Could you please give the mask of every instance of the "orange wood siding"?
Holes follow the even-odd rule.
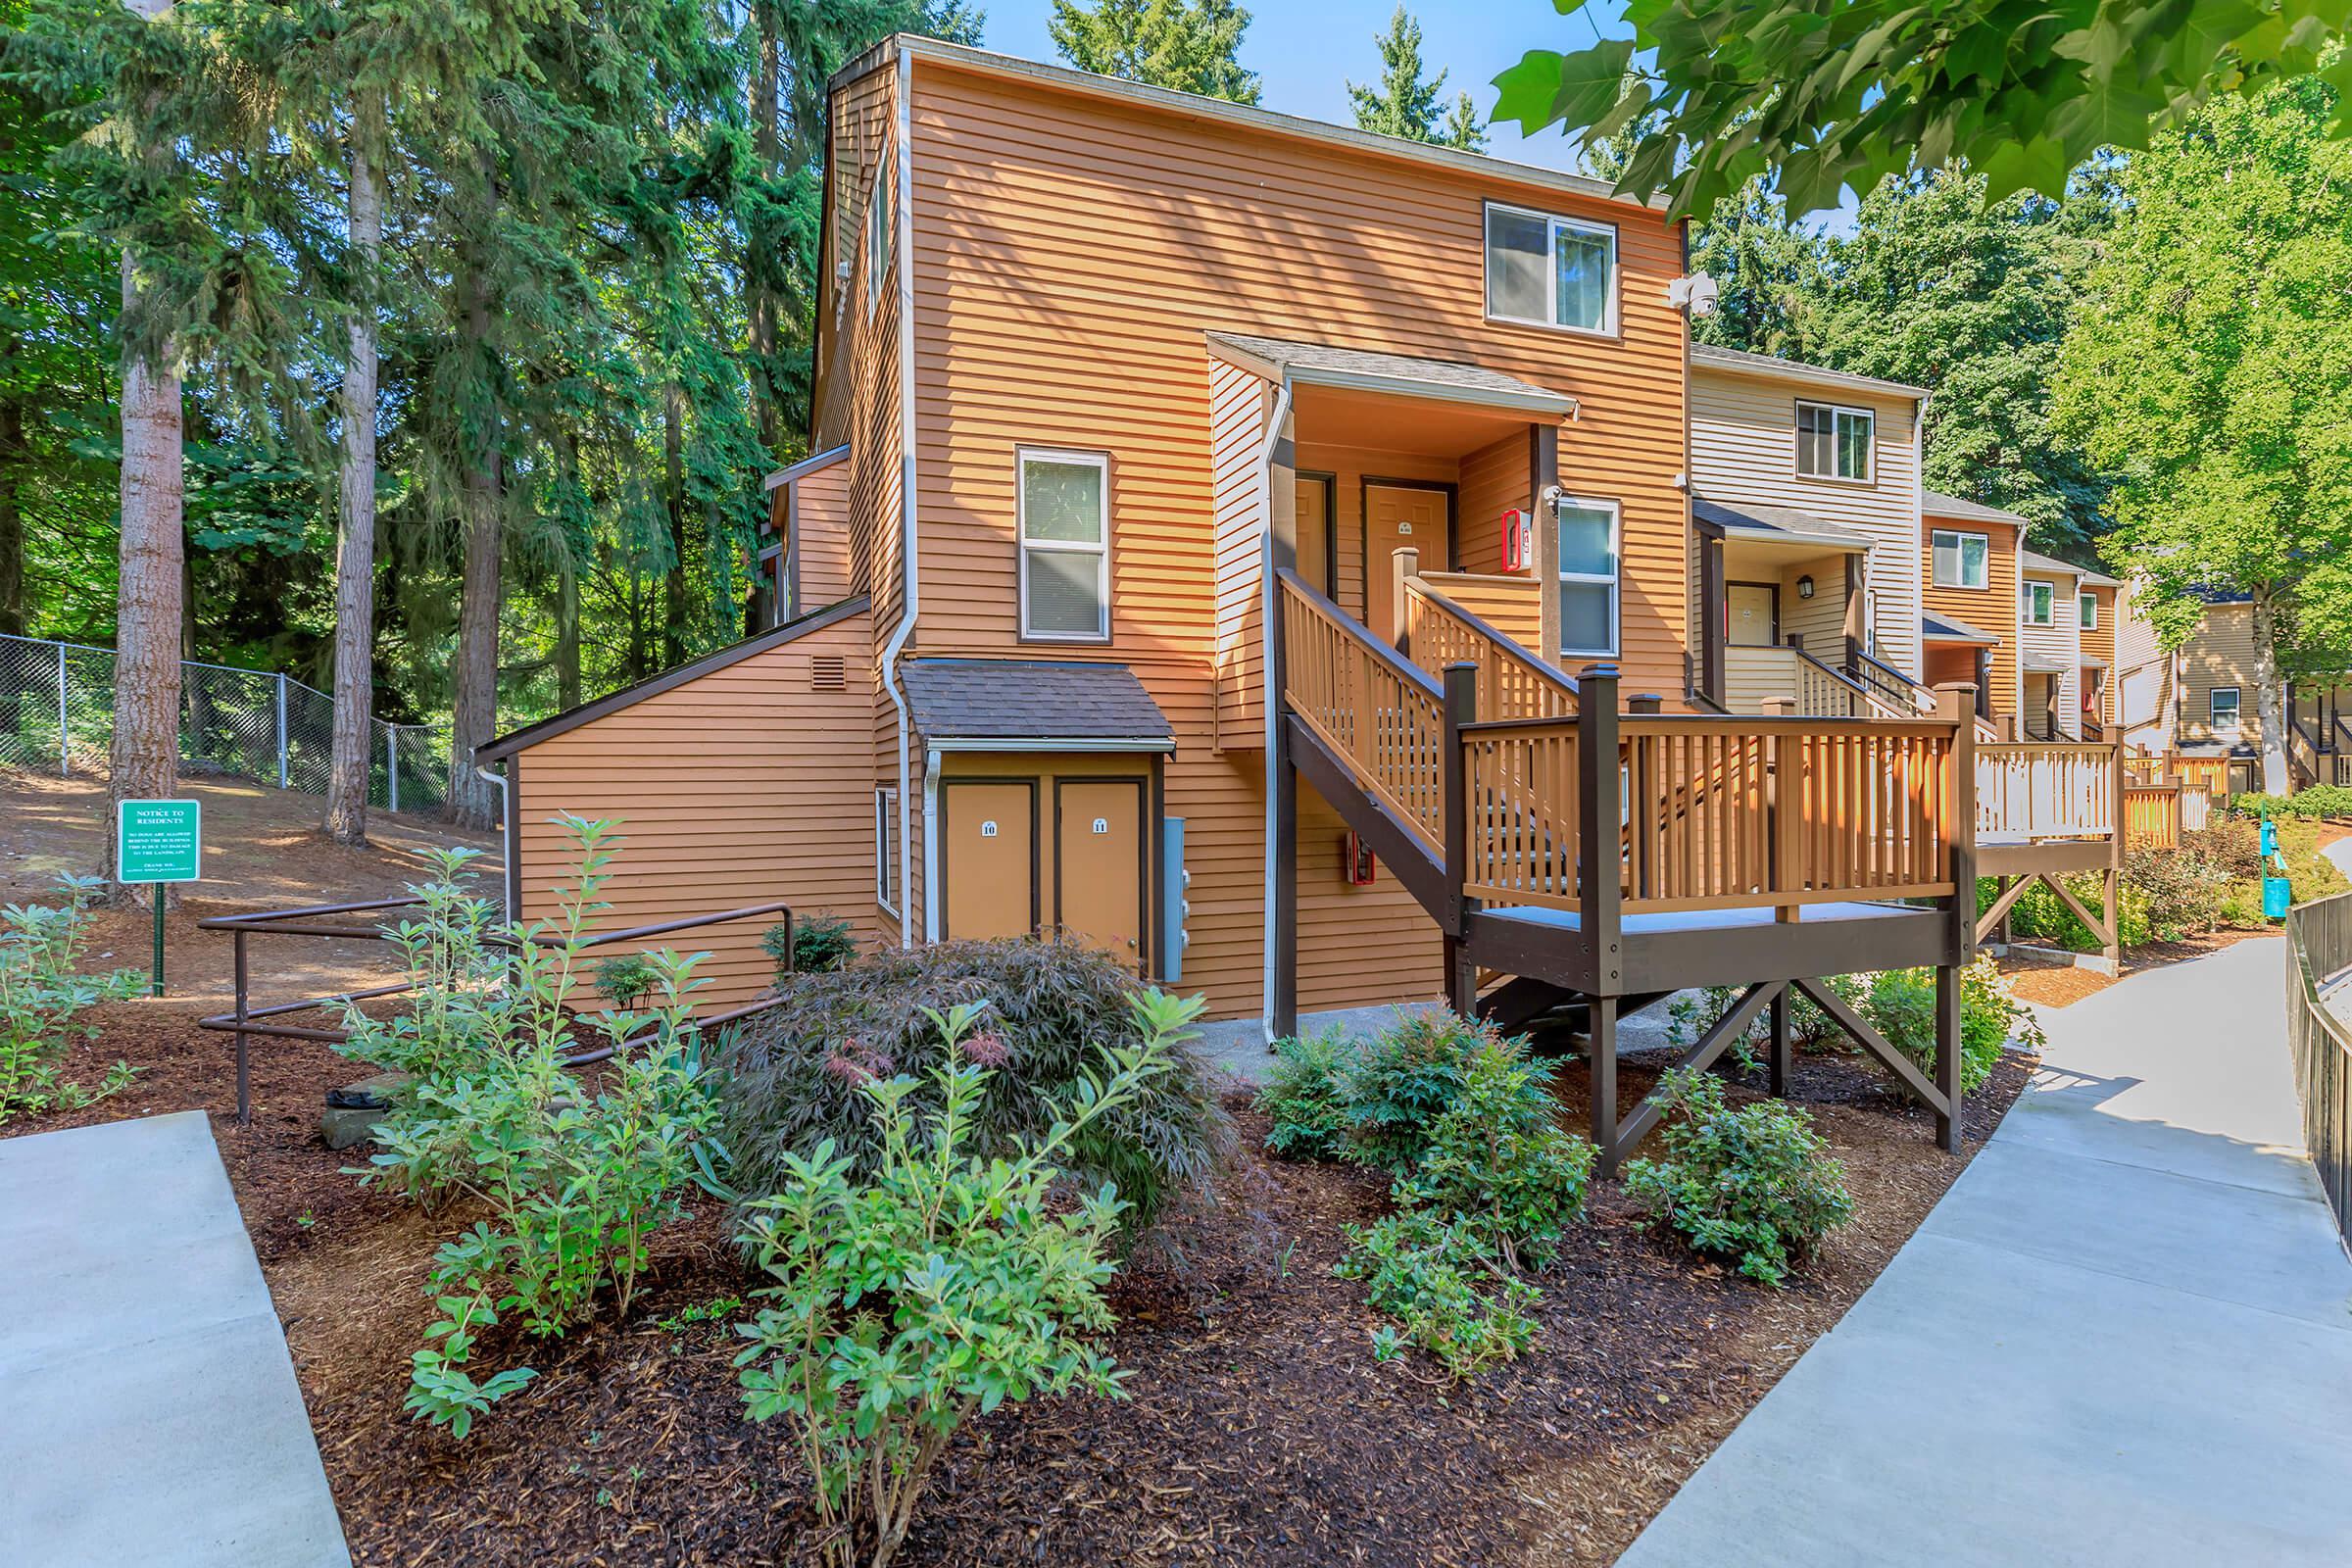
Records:
[[[789,901],[798,914],[833,913],[852,919],[863,944],[880,938],[872,893],[873,848],[862,715],[871,702],[871,625],[862,612],[538,743],[517,755],[518,883],[526,921],[554,914],[553,887],[571,878],[571,840],[552,819],[563,812],[620,821],[619,853],[604,896],[612,906],[597,928],[613,930],[778,900]],[[759,944],[771,920],[761,918],[677,934],[665,941],[680,952],[711,952],[697,973],[713,983],[696,995],[702,1011],[738,1004],[768,989],[774,967]],[[820,691],[833,677],[817,661],[839,661],[843,690]]]
[[[918,60],[912,104],[915,427],[922,607],[915,642],[922,654],[1114,659],[1132,666],[1174,724],[1179,748],[1167,770],[1167,811],[1186,818],[1193,914],[1183,989],[1208,991],[1214,1017],[1252,1014],[1261,1003],[1264,861],[1262,762],[1253,751],[1215,752],[1218,602],[1214,422],[1203,330],[1220,328],[1476,363],[1581,398],[1581,416],[1561,429],[1562,482],[1625,509],[1624,647],[1629,680],[1679,692],[1684,632],[1683,323],[1662,295],[1682,268],[1680,233],[1653,212],[1489,176],[1412,166],[1153,108],[1106,103]],[[1103,647],[1028,647],[1018,641],[1013,451],[1026,443],[1112,454],[1113,640]],[[1431,998],[1440,989],[1437,930],[1387,874],[1370,890],[1340,883],[1338,818],[1301,797],[1301,1004],[1309,1008]],[[1596,338],[1483,319],[1483,199],[1489,196],[1619,226],[1622,336]],[[1301,428],[1298,467],[1335,471],[1340,602],[1361,607],[1365,562],[1362,476],[1461,478],[1457,465],[1320,446]]]
[[[2082,652],[2086,661],[2093,659],[2102,661],[2108,670],[2102,688],[2101,723],[2111,724],[2117,721],[2120,672],[2117,665],[2117,591],[2111,587],[2092,586],[2086,590],[2097,601],[2097,624],[2095,628],[2083,630],[2081,635]]]
[[[1220,747],[1263,748],[1264,613],[1263,544],[1267,508],[1260,459],[1270,408],[1270,384],[1250,372],[1217,361],[1208,366],[1214,405],[1211,410],[1215,573],[1215,673],[1217,692],[1217,737]]]
[[[2003,640],[1990,653],[1990,710],[1997,715],[2014,715],[2020,711],[2019,678],[2020,610],[2018,536],[2015,526],[1993,521],[1940,518],[1930,513],[1922,523],[1920,574],[1924,611],[1957,619]],[[1933,534],[1939,530],[1982,533],[1987,537],[1987,581],[1983,590],[1936,586],[1934,579]]]
[[[1505,511],[1530,509],[1533,457],[1531,433],[1521,430],[1463,456],[1460,465],[1459,515],[1456,520],[1455,557],[1461,571],[1483,574],[1502,572],[1500,517]],[[1445,563],[1424,563],[1425,569],[1443,569]],[[1534,649],[1544,658],[1557,658],[1554,651]]]
[[[808,474],[789,486],[793,511],[794,538],[800,555],[799,569],[800,602],[793,609],[800,614],[854,596],[850,551],[850,465],[846,460]]]

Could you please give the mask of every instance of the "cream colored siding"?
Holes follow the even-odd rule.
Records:
[[[554,914],[553,889],[572,874],[569,837],[550,819],[562,813],[620,821],[619,854],[603,896],[613,907],[598,921],[608,931],[774,901],[790,902],[797,915],[835,914],[851,918],[863,944],[881,939],[873,899],[871,814],[861,717],[870,703],[871,621],[862,612],[539,742],[516,754],[519,888],[526,921]],[[653,944],[712,955],[696,972],[712,983],[695,997],[701,1011],[740,1004],[769,988],[773,965],[759,944],[772,917],[683,932]]]
[[[1792,376],[1733,372],[1701,362],[1690,367],[1690,463],[1695,494],[1726,506],[1755,505],[1793,508],[1825,522],[1865,533],[1872,539],[1865,586],[1876,595],[1879,658],[1915,676],[1920,668],[1918,571],[1920,484],[1915,430],[1916,404],[1909,397],[1824,388]],[[1799,401],[1868,409],[1875,415],[1873,478],[1866,483],[1798,475],[1795,466],[1795,416]]]
[[[1779,576],[1780,639],[1786,645],[1792,636],[1801,636],[1804,650],[1833,667],[1842,664],[1844,644],[1845,556],[1834,555],[1786,566]],[[1808,575],[1813,579],[1814,595],[1808,600],[1799,595],[1799,581]]]
[[[2183,649],[2183,694],[2179,734],[2181,744],[2259,745],[2259,713],[2250,604],[2209,606],[2197,633]],[[2235,730],[2218,729],[2211,722],[2211,694],[2216,687],[2236,687],[2240,694],[2240,726]]]

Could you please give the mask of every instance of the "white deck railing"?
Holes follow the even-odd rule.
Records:
[[[2104,744],[2061,743],[2007,743],[1977,746],[1977,832],[1982,839],[2107,838],[2115,834],[2118,792],[2116,746]]]

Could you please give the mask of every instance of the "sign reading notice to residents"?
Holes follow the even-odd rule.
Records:
[[[194,800],[125,800],[119,804],[117,856],[118,879],[126,884],[190,882],[200,879],[201,850],[201,802]]]

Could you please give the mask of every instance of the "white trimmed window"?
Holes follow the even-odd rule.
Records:
[[[899,831],[899,791],[895,788],[877,788],[874,793],[874,818],[876,853],[876,899],[883,909],[896,917],[899,912],[898,902],[901,868]]]
[[[2240,726],[2241,706],[2240,689],[2236,687],[2216,687],[2210,691],[2209,710],[2211,726],[2215,731],[2235,730]]]
[[[2097,600],[2093,593],[2083,592],[2079,595],[2079,613],[2081,630],[2095,630],[2098,624]]]
[[[1795,469],[1801,475],[1869,483],[1874,477],[1873,452],[1876,415],[1868,410],[1799,401],[1795,413],[1796,429]]]
[[[1106,454],[1024,449],[1017,454],[1020,602],[1020,631],[1024,640],[1099,642],[1109,640],[1110,571]]]
[[[886,165],[877,172],[874,188],[868,204],[863,243],[865,308],[869,316],[877,302],[890,268],[896,227],[892,197],[893,191],[890,169]]]
[[[1933,578],[1935,586],[1982,590],[1988,586],[1988,535],[1947,530],[1934,530],[1932,535]]]
[[[1486,311],[1490,318],[1604,334],[1617,331],[1617,238],[1615,228],[1491,203],[1486,209]]]
[[[1615,501],[1562,497],[1557,510],[1561,656],[1615,657],[1618,651],[1620,541],[1621,521],[1619,506]]]
[[[2028,625],[2046,626],[2054,624],[2054,586],[2046,582],[2028,582],[2024,589],[2024,619]]]

